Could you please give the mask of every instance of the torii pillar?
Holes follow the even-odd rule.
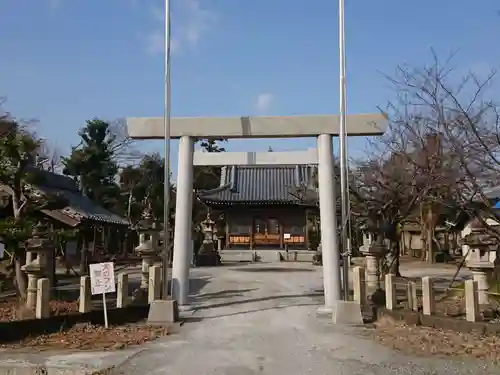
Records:
[[[172,275],[173,295],[180,307],[188,308],[189,278],[189,270],[192,254],[191,232],[192,216],[193,168],[194,155],[193,140],[201,138],[232,139],[317,137],[317,146],[321,231],[321,237],[323,257],[323,270],[325,305],[321,308],[321,312],[331,312],[341,299],[340,258],[340,251],[337,240],[336,199],[332,137],[339,134],[339,115],[310,115],[312,116],[234,117],[217,118],[213,117],[171,118],[171,138],[180,139],[178,165],[176,213],[176,222],[174,236],[174,250]],[[386,117],[380,114],[347,115],[347,136],[371,136],[384,134],[386,126]],[[164,139],[164,119],[160,118],[128,118],[127,123],[129,136],[134,139]]]

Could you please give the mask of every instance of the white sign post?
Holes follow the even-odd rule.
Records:
[[[89,267],[90,271],[91,289],[91,294],[94,295],[102,294],[103,302],[104,319],[105,323],[105,328],[108,328],[108,321],[106,299],[106,293],[112,293],[116,292],[115,278],[114,273],[114,264],[111,262],[106,262],[102,263],[91,264]]]

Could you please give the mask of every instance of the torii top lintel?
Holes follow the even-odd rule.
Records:
[[[171,138],[179,138],[183,136],[189,136],[197,138],[287,138],[312,137],[323,134],[339,135],[339,115],[301,115],[299,116],[267,116],[221,117],[184,117],[171,119]],[[347,136],[367,136],[382,135],[387,127],[387,117],[383,114],[359,114],[347,116],[346,132]],[[162,117],[157,118],[127,118],[127,125],[129,136],[134,139],[164,139],[164,121]]]

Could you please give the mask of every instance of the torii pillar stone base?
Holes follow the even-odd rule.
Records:
[[[337,301],[333,309],[332,314],[332,320],[334,324],[343,325],[362,325],[363,323],[362,308],[359,302],[355,301]]]
[[[156,300],[151,302],[147,322],[147,324],[152,325],[166,325],[174,323],[179,321],[179,310],[176,300]]]

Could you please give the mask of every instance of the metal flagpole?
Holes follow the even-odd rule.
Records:
[[[344,300],[349,300],[349,261],[350,243],[348,234],[349,216],[349,210],[348,177],[346,135],[346,107],[347,103],[346,96],[346,66],[345,45],[344,8],[344,0],[339,0],[339,43],[340,87],[340,129],[339,133],[340,153],[340,169],[341,191],[340,197],[341,199],[341,243],[343,262],[343,282]]]
[[[170,247],[170,224],[169,220],[170,206],[170,151],[171,119],[171,103],[170,52],[171,37],[170,32],[170,12],[170,0],[165,0],[165,50],[164,73],[165,80],[164,83],[164,168],[164,214],[163,237],[163,252],[162,256],[163,278],[162,299],[165,300],[169,299],[169,292],[168,283],[169,279]]]

